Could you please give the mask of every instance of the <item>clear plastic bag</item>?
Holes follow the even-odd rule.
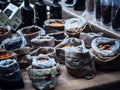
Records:
[[[112,28],[115,30],[120,30],[120,1],[118,0],[113,0],[112,9]]]

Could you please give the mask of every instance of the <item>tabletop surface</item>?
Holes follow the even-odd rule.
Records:
[[[90,89],[96,87],[100,87],[104,85],[114,84],[115,83],[120,82],[120,71],[114,71],[110,72],[109,70],[109,72],[97,71],[97,73],[95,77],[95,78],[88,80],[81,78],[77,79],[79,78],[75,78],[68,73],[66,69],[66,66],[64,65],[60,65],[61,73],[57,78],[57,82],[55,88],[55,90],[83,90]],[[35,90],[32,85],[32,83],[29,78],[27,73],[26,70],[22,70],[23,79],[25,84],[25,87],[22,89],[18,89],[21,90]]]
[[[65,65],[60,65],[61,73],[61,75],[57,77],[57,83],[55,89],[56,90],[82,90],[89,89],[91,90],[91,88],[96,87],[100,87],[104,85],[107,85],[115,83],[120,82],[120,71],[97,71],[95,78],[94,78],[90,80],[82,79],[83,78],[77,79],[79,78],[74,78],[73,76],[69,75],[69,74],[66,69]],[[32,83],[29,78],[27,73],[26,70],[22,70],[23,80],[24,78],[25,87],[22,89],[18,89],[21,90],[35,90],[32,85]],[[67,15],[72,17],[73,16],[79,17],[79,15],[83,14],[83,12],[73,11],[73,9],[71,8],[67,8],[65,7],[63,2],[61,3],[62,5],[65,13],[63,13],[63,15],[65,14],[69,14]],[[44,1],[50,4],[51,2],[50,0],[46,0]],[[90,20],[91,23],[95,23],[89,19],[92,19],[85,16],[86,18]],[[120,32],[117,32],[111,31],[117,34],[118,36]],[[92,14],[91,17],[93,17]]]

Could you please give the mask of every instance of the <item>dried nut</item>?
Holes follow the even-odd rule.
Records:
[[[75,48],[73,47],[75,46],[71,45],[66,46],[68,45],[61,47],[62,48]]]
[[[64,26],[64,24],[59,22],[54,22],[50,23],[50,26]]]

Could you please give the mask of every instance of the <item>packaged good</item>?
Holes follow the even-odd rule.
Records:
[[[52,58],[50,58],[46,56],[40,56],[38,57],[34,57],[33,60],[32,65],[27,68],[28,73],[30,80],[31,80],[34,87],[39,90],[45,90],[54,89],[56,84],[56,78],[57,68],[55,60]]]
[[[15,53],[11,51],[9,51],[1,50],[0,53],[0,62],[1,60],[10,59],[17,59],[17,58],[16,55],[17,57],[16,53]]]
[[[32,39],[38,37],[36,36],[40,36],[45,35],[45,33],[44,29],[41,28],[37,26],[33,25],[31,26],[25,27],[18,30],[17,33],[19,35],[24,37],[27,41],[27,45],[30,46],[31,46],[31,42],[30,42]]]
[[[24,67],[30,65],[28,63],[30,62],[26,60],[25,55],[29,53],[31,48],[29,47],[27,47],[27,43],[26,39],[22,36],[16,36],[18,37],[15,36],[11,38],[9,38],[7,39],[2,42],[2,45],[3,49],[10,51],[14,51],[12,52],[16,53],[17,59],[21,67]]]
[[[15,37],[8,38],[3,41],[2,44],[3,49],[8,50],[8,51],[18,49],[26,46],[27,44],[27,43],[24,37],[18,36],[19,37],[13,36]]]
[[[91,79],[95,77],[95,72],[96,72],[93,58],[92,54],[83,46],[78,46],[73,49],[73,48],[68,49],[68,50],[65,54],[65,64],[67,68],[68,73],[69,73],[73,76],[78,78],[82,78]]]
[[[99,69],[104,70],[113,70],[120,69],[119,65],[120,65],[119,61],[120,55],[120,41],[116,39],[109,38],[103,37],[97,37],[99,38],[95,38],[92,42],[92,53],[94,54],[95,58],[96,67]]]
[[[83,45],[84,47],[84,43],[83,40],[75,38],[66,38],[68,39],[64,39],[64,41],[63,41],[55,47],[56,57],[56,59],[60,62],[58,63],[65,64],[65,53],[69,51],[69,49],[74,48],[77,46],[79,46]]]
[[[36,49],[40,47],[51,47],[55,46],[55,41],[54,37],[50,36],[41,36],[37,37],[31,40],[31,44],[34,49]]]
[[[44,23],[43,28],[45,29],[46,33],[47,34],[52,33],[56,33],[60,31],[64,31],[64,25],[65,21],[62,19],[48,19],[50,20],[46,20]]]
[[[103,36],[103,33],[99,32],[101,33],[96,33],[92,32],[86,33],[82,32],[80,35],[80,39],[83,39],[85,43],[86,48],[91,48],[91,45],[92,41],[94,38]]]
[[[22,77],[19,65],[16,61],[15,59],[8,59],[0,61],[0,88],[4,90],[5,90],[12,89],[10,90],[22,88],[24,87],[24,83]]]
[[[57,32],[55,33],[51,33],[47,35],[50,36],[54,37],[55,41],[55,45],[57,45],[62,42],[62,41],[68,37],[64,32]]]
[[[80,33],[84,30],[87,24],[86,20],[85,19],[81,17],[82,18],[75,18],[67,19],[65,22],[65,30],[66,34],[70,37],[78,37],[79,38]]]

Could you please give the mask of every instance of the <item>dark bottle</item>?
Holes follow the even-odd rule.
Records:
[[[37,0],[39,1],[35,3],[35,7],[36,15],[36,24],[41,27],[42,27],[44,22],[47,18],[47,13],[46,4],[42,1],[44,0]]]
[[[4,10],[6,7],[8,5],[7,0],[0,0],[0,10]]]
[[[22,4],[23,0],[18,0],[17,5],[18,7]]]
[[[95,3],[95,14],[96,20],[101,20],[101,7],[100,0],[96,0]]]
[[[120,31],[120,1],[118,0],[113,0],[112,9],[112,28],[115,30]]]
[[[24,87],[24,83],[22,78],[21,71],[19,65],[16,60],[12,59],[6,59],[2,61],[0,61],[0,90],[2,89],[3,90],[10,90],[22,88]]]
[[[11,0],[11,3],[17,6],[17,1],[19,0]]]
[[[74,10],[79,11],[84,11],[85,9],[85,0],[76,0],[76,2],[73,8]]]
[[[101,0],[101,15],[103,24],[108,25],[112,24],[111,23],[111,14],[112,4],[112,0]]]
[[[11,3],[19,7],[22,3],[24,1],[22,0],[11,0]]]
[[[69,7],[72,6],[73,6],[73,0],[66,0],[65,2],[65,6]]]
[[[73,4],[73,0],[66,0],[65,3],[68,4]]]
[[[58,0],[53,0],[53,3],[50,7],[50,18],[53,19],[62,19],[62,7],[58,2]]]
[[[94,0],[87,0],[86,3],[86,10],[90,13],[94,12]]]
[[[21,8],[21,12],[22,20],[22,27],[29,26],[33,25],[34,23],[34,12],[32,7],[30,7],[29,0],[25,0],[24,6]]]

